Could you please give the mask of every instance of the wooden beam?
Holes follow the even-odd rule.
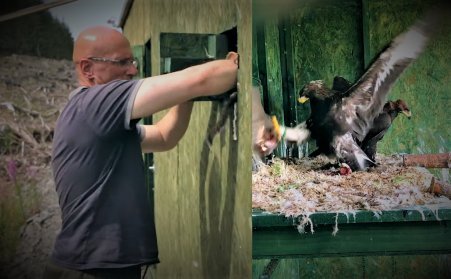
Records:
[[[59,0],[51,2],[37,5],[22,9],[5,15],[1,15],[0,18],[0,22],[6,21],[9,20],[23,16],[43,11],[72,2],[76,1],[78,0]]]
[[[277,116],[277,119],[281,125],[285,125],[284,109],[284,105],[282,87],[281,59],[280,54],[279,23],[279,19],[275,18],[267,21],[264,25],[265,37],[266,59],[266,69],[267,77],[269,114]],[[276,156],[282,157],[286,157],[285,150],[286,152],[286,143],[282,140],[275,150]]]
[[[369,28],[370,30],[369,21],[370,21],[369,4],[368,0],[362,0],[361,4],[362,8],[362,37],[364,65],[364,70],[368,69],[373,58],[371,56],[371,50],[370,45],[371,41],[370,34]]]
[[[258,71],[258,76],[262,86],[262,91],[261,93],[263,102],[263,106],[266,113],[268,113],[269,110],[268,91],[266,60],[265,35],[264,24],[257,24],[256,27],[257,55],[257,62],[259,73]]]
[[[293,50],[291,32],[291,22],[286,18],[281,20],[281,24],[279,26],[279,33],[281,65],[282,77],[283,99],[284,113],[285,121],[285,125],[290,126],[294,126],[299,123],[297,123],[296,109],[297,103],[297,93],[295,90],[295,86],[293,66]]]
[[[413,166],[431,168],[451,168],[451,152],[447,153],[429,154],[407,154],[402,156],[403,164],[405,166]]]
[[[362,210],[349,214],[330,212],[318,212],[309,216],[314,226],[314,233],[310,232],[311,226],[305,227],[305,233],[299,233],[297,226],[300,222],[294,217],[286,217],[282,215],[258,212],[254,211],[252,215],[253,236],[252,240],[253,252],[253,259],[274,258],[332,257],[343,256],[393,255],[446,254],[451,253],[451,244],[450,240],[451,209],[443,207],[432,210],[425,206],[383,211],[377,216],[374,212]],[[337,234],[333,235],[334,228],[338,229]]]
[[[333,257],[356,256],[415,255],[440,254],[451,254],[451,244],[449,240],[451,236],[450,221],[436,221],[431,222],[376,223],[356,224],[352,223],[340,225],[336,237],[331,232],[334,226],[317,226],[313,234],[309,233],[300,234],[296,229],[287,229],[275,228],[271,230],[254,230],[252,240],[253,251],[252,255],[253,259],[279,258]]]

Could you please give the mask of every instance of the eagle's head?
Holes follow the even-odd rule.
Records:
[[[398,112],[402,113],[407,116],[408,119],[412,118],[411,117],[411,112],[404,100],[398,99],[395,103],[395,107]]]
[[[310,82],[306,85],[304,87],[300,92],[298,100],[300,103],[304,103],[308,101],[311,97],[316,97],[322,93],[323,91],[327,90],[323,80],[316,80]]]
[[[384,111],[390,112],[394,112],[396,116],[399,112],[400,113],[404,114],[409,120],[411,117],[411,112],[405,101],[401,99],[399,99],[395,101],[388,101],[384,106]]]

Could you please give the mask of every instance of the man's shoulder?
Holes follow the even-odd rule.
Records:
[[[129,129],[130,117],[130,104],[133,100],[140,80],[114,80],[108,83],[87,87],[80,87],[71,92],[69,100],[64,109],[60,115],[58,122],[67,124],[82,123],[93,128],[101,134],[108,134],[113,131],[118,131],[122,129]]]
[[[84,100],[83,103],[89,102],[93,99],[100,99],[112,97],[111,93],[116,93],[121,95],[124,93],[134,91],[131,89],[135,88],[135,84],[139,82],[139,80],[114,80],[104,84],[99,84],[92,86],[81,86],[72,91],[69,95],[69,101],[68,106],[71,103],[77,102],[77,100]]]

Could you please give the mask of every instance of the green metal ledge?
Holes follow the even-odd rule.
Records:
[[[422,207],[387,211],[383,211],[377,214],[370,211],[358,211],[353,214],[338,213],[333,212],[315,213],[309,216],[313,224],[314,233],[310,233],[310,227],[305,227],[305,233],[299,233],[297,227],[299,223],[298,218],[285,217],[281,215],[266,213],[254,210],[252,215],[253,225],[253,259],[273,258],[326,257],[344,256],[430,254],[451,254],[451,208],[441,208],[434,210]],[[338,231],[335,236],[331,233],[337,225]]]

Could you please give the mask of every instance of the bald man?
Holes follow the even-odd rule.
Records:
[[[106,27],[93,27],[81,32],[75,42],[73,57],[80,87],[70,93],[68,103],[58,119],[54,134],[52,164],[55,182],[62,214],[62,227],[57,237],[51,257],[52,261],[46,268],[44,278],[140,278],[141,267],[159,263],[153,212],[145,185],[144,166],[141,152],[167,151],[174,147],[182,137],[188,126],[193,104],[190,100],[196,97],[221,94],[236,86],[238,63],[238,55],[231,51],[224,60],[217,60],[176,72],[137,80],[131,80],[137,73],[137,64],[128,41],[119,31]],[[168,108],[172,109],[155,125],[139,125],[138,120]]]

